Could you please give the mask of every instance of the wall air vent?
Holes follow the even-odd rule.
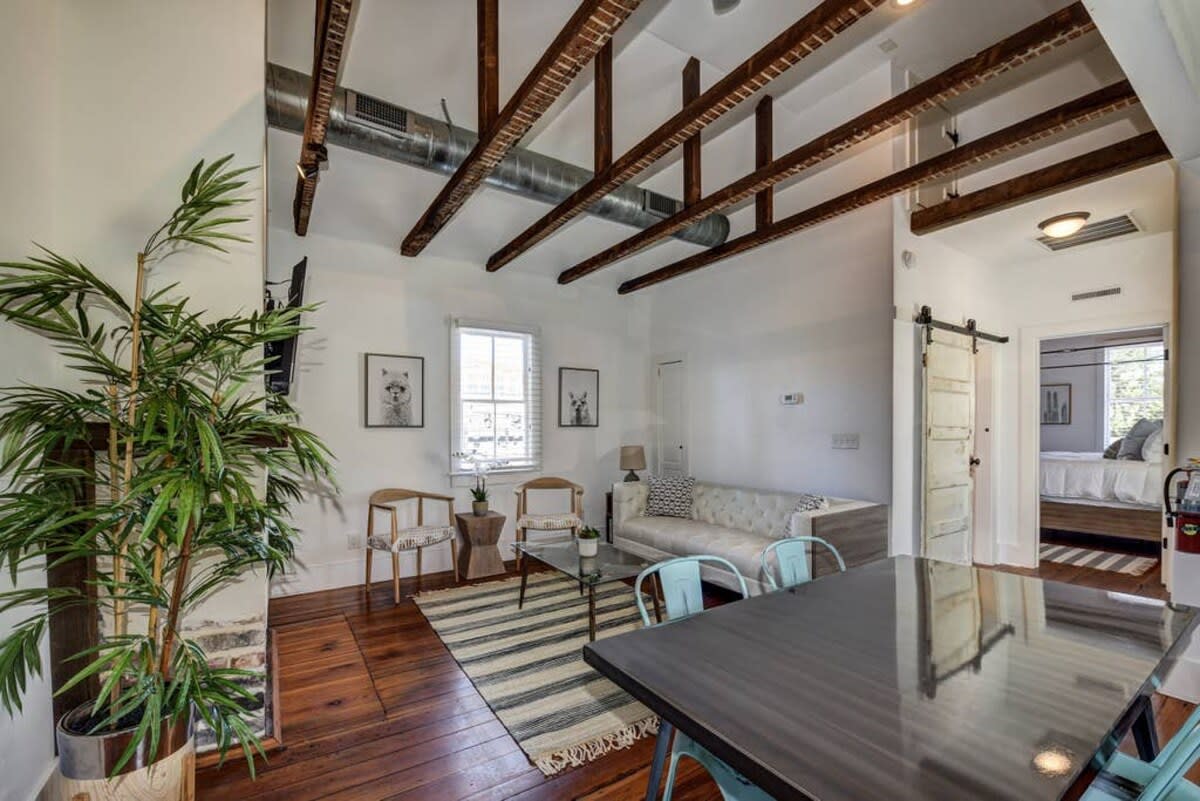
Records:
[[[683,209],[683,202],[648,190],[643,190],[643,210],[664,218],[672,216]]]
[[[1127,214],[1087,224],[1076,233],[1069,236],[1056,238],[1045,236],[1037,236],[1037,241],[1047,249],[1055,252],[1137,232],[1141,230],[1137,223]]]
[[[1108,288],[1078,293],[1072,295],[1072,301],[1074,302],[1094,299],[1111,296],[1120,295],[1123,290],[1119,287]]]
[[[367,125],[388,131],[404,133],[408,131],[408,114],[406,109],[386,102],[370,96],[347,90],[346,94],[347,116]]]

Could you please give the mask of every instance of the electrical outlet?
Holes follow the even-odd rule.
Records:
[[[839,433],[832,436],[832,447],[835,449],[859,449],[860,443],[859,433]]]
[[[796,392],[794,393],[787,393],[780,396],[780,405],[799,405],[803,403],[804,397],[802,393]]]
[[[359,550],[365,548],[365,536],[360,532],[355,531],[346,533],[346,542],[348,550]]]

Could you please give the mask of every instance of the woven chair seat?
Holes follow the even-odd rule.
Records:
[[[392,543],[390,534],[382,534],[374,535],[368,538],[368,547],[377,550],[396,552],[411,550],[437,544],[449,540],[455,536],[455,531],[452,527],[440,525],[429,525],[402,529],[398,531],[396,542]]]
[[[582,526],[582,520],[575,514],[565,513],[567,514],[527,515],[520,517],[516,527],[533,530],[564,530]]]

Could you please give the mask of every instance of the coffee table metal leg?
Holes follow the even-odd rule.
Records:
[[[596,635],[595,597],[595,584],[589,584],[588,589],[588,604],[589,626],[589,641],[595,641]]]
[[[528,560],[521,560],[521,582],[520,587],[518,608],[523,609],[523,602],[526,590],[528,573]]]
[[[658,790],[662,777],[663,769],[666,757],[670,744],[673,731],[673,727],[666,721],[660,718],[660,722],[652,761],[650,769],[645,797],[645,801],[656,801],[658,794]]]
[[[1148,697],[1142,696],[1141,711],[1134,720],[1132,727],[1132,732],[1138,754],[1141,759],[1148,762],[1153,761],[1159,753],[1159,745],[1152,702]]]

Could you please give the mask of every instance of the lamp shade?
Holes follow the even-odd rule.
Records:
[[[619,467],[623,470],[642,470],[646,468],[646,463],[644,451],[644,447],[639,445],[630,445],[626,446],[621,446]]]

